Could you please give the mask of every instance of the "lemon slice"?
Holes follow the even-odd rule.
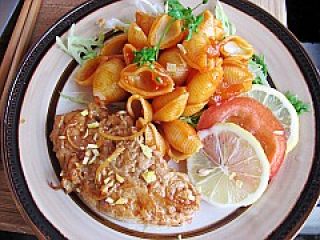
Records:
[[[224,123],[215,125],[209,129],[203,130],[198,132],[204,146],[202,150],[190,157],[187,161],[188,174],[192,182],[205,200],[214,205],[220,207],[236,207],[247,206],[253,203],[259,199],[267,187],[270,173],[270,165],[268,160],[261,145],[255,137],[249,132],[237,125],[232,123]]]
[[[253,98],[261,103],[270,109],[279,121],[283,124],[287,138],[287,147],[286,151],[287,153],[294,149],[297,144],[299,140],[299,118],[297,114],[295,109],[286,97],[280,92],[275,89],[266,86],[255,84],[250,91],[243,94]]]

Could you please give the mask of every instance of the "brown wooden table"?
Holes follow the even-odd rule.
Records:
[[[20,233],[33,234],[31,227],[24,220],[20,214],[12,198],[11,192],[9,190],[2,163],[0,158],[0,231],[18,232]],[[30,46],[32,46],[47,29],[56,21],[62,16],[70,10],[80,4],[87,0],[42,0],[40,11],[34,30],[31,41]],[[273,14],[281,21],[286,25],[286,12],[284,2],[284,0],[250,0],[256,3],[263,7]],[[274,2],[271,5],[270,2]]]

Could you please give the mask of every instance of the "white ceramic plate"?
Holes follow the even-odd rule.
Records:
[[[251,207],[240,209],[217,209],[202,201],[200,211],[196,213],[192,223],[179,227],[157,227],[121,222],[111,219],[103,219],[88,208],[74,195],[69,196],[62,191],[55,191],[48,186],[48,182],[58,182],[58,166],[48,135],[52,128],[53,118],[56,113],[63,113],[78,107],[59,99],[59,92],[80,92],[85,91],[74,83],[73,78],[76,65],[73,60],[59,49],[55,43],[55,36],[64,36],[72,23],[77,23],[77,35],[95,35],[98,29],[95,23],[98,18],[127,17],[134,12],[129,7],[133,0],[114,1],[108,0],[99,1],[90,1],[67,14],[52,27],[40,40],[26,57],[9,91],[7,104],[4,110],[1,140],[5,165],[12,188],[20,207],[31,223],[39,237],[54,239],[109,239],[144,238],[171,239],[180,235],[184,238],[192,237],[200,239],[280,239],[293,237],[299,229],[316,203],[320,189],[320,157],[316,149],[320,149],[320,120],[319,113],[320,93],[319,78],[311,61],[294,36],[274,18],[253,4],[235,0],[224,0],[223,5],[232,22],[236,24],[238,34],[248,40],[257,51],[265,55],[274,86],[282,91],[289,90],[297,94],[305,101],[311,103],[311,112],[303,115],[300,119],[301,123],[301,134],[299,143],[296,149],[288,155],[279,173],[274,179],[261,199]],[[182,1],[187,6],[192,1]]]

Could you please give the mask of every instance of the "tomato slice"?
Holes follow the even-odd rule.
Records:
[[[269,109],[257,101],[247,97],[238,97],[225,102],[218,106],[212,106],[203,113],[198,124],[198,130],[206,129],[209,128],[215,124],[221,122],[231,122],[239,125],[254,135],[260,142],[266,154],[271,165],[271,173],[270,178],[272,178],[278,171],[284,159],[286,148],[286,138],[284,133],[284,129],[281,123],[280,123]]]

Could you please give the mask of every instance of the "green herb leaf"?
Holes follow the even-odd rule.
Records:
[[[167,0],[164,4],[168,6],[168,15],[176,19],[183,19],[185,8],[179,1],[180,0]]]
[[[209,1],[205,0],[194,8],[192,9],[189,7],[185,7],[177,0],[167,0],[165,4],[168,6],[168,15],[175,19],[176,20],[182,20],[183,22],[182,30],[188,30],[188,35],[186,39],[186,40],[190,40],[192,36],[193,33],[198,31],[198,27],[203,20],[203,15],[195,16],[193,15],[193,11],[197,8],[202,4],[205,4]]]
[[[216,5],[215,12],[215,17],[219,20],[220,20],[222,24],[224,29],[225,35],[226,36],[234,35],[236,33],[236,29],[234,24],[230,22],[229,18],[228,17],[225,13],[221,4],[218,0]]]
[[[200,112],[195,114],[191,116],[186,117],[182,116],[184,117],[180,117],[180,120],[185,122],[192,126],[194,128],[196,128],[201,116],[203,112],[204,111],[200,111]]]
[[[157,76],[156,79],[157,82],[161,84],[164,82],[162,80],[161,77]]]
[[[249,70],[253,73],[255,77],[253,81],[253,84],[260,84],[264,85],[269,86],[269,84],[267,80],[268,73],[267,66],[265,62],[264,56],[262,55],[259,56],[259,55],[254,54],[252,58],[250,60],[248,66]]]
[[[308,103],[304,103],[303,101],[299,99],[297,95],[294,94],[289,91],[288,90],[285,94],[285,95],[290,102],[292,104],[296,111],[299,116],[305,112],[309,112],[310,110],[310,105]]]
[[[70,29],[67,39],[66,43],[63,42],[61,38],[57,36],[56,38],[56,42],[59,47],[65,52],[72,57],[81,65],[87,60],[96,57],[98,52],[100,48],[102,48],[104,40],[104,34],[99,32],[99,36],[96,38],[86,38],[74,35],[75,29],[75,24],[73,24]]]
[[[188,35],[186,39],[187,41],[191,39],[194,32],[198,32],[198,27],[201,23],[203,21],[204,17],[203,15],[200,15],[196,17],[193,16],[191,19],[187,20],[186,21],[185,26],[188,30]]]
[[[150,66],[157,60],[157,49],[155,48],[144,48],[139,51],[135,51],[134,54],[134,58],[133,62],[137,64],[140,66],[147,64]]]

